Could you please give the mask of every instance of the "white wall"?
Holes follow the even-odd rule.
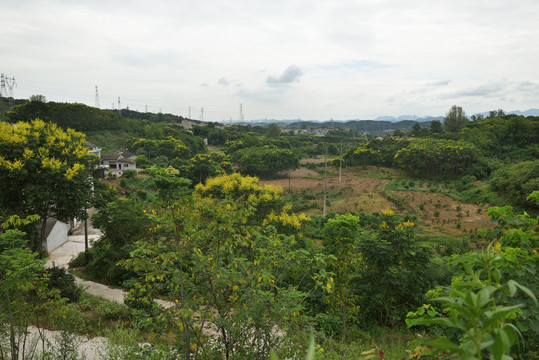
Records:
[[[46,240],[45,239],[44,250],[49,252],[54,250],[60,246],[67,242],[68,238],[69,225],[61,221],[57,221],[54,226]]]

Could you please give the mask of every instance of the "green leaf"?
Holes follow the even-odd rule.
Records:
[[[516,281],[512,280],[510,280],[507,282],[507,286],[509,290],[509,296],[513,297],[517,290]]]
[[[437,339],[430,342],[429,345],[433,346],[435,349],[445,351],[449,351],[457,353],[461,353],[461,350],[458,345],[455,344],[446,338],[442,337]]]
[[[515,282],[515,286],[516,286],[525,293],[535,302],[536,306],[538,305],[537,299],[533,293],[526,287]]]
[[[305,360],[314,360],[315,358],[315,344],[314,337],[312,334],[311,337],[309,347],[306,355]]]
[[[495,360],[502,360],[503,356],[509,348],[510,346],[509,341],[507,337],[507,335],[503,329],[497,329],[495,339],[493,344],[490,348],[493,356]]]

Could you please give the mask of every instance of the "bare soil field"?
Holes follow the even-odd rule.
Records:
[[[300,163],[303,164],[322,164],[326,161],[325,160],[324,158],[310,158],[308,159],[304,159],[300,160]],[[329,159],[328,160],[329,162]]]
[[[487,206],[481,206],[473,204],[467,204],[454,200],[447,196],[440,194],[427,192],[407,191],[392,191],[391,193],[408,205],[408,209],[417,216],[422,223],[421,227],[430,231],[439,232],[453,236],[458,236],[468,233],[475,233],[476,229],[492,227],[489,217],[486,214]]]
[[[473,233],[478,229],[492,226],[486,213],[487,206],[481,207],[477,205],[462,203],[440,193],[424,191],[389,191],[392,196],[388,196],[385,188],[395,178],[405,176],[397,170],[372,167],[343,168],[340,184],[338,169],[328,168],[327,189],[328,198],[327,211],[341,212],[356,211],[369,213],[378,212],[387,209],[392,209],[399,213],[410,213],[416,215],[418,219],[418,226],[428,231],[454,236]],[[260,184],[270,184],[280,186],[287,190],[310,199],[311,207],[305,213],[315,215],[321,215],[323,207],[324,175],[323,168],[315,170],[300,168],[290,173],[290,179],[262,180]],[[400,203],[396,205],[394,199]],[[389,197],[393,197],[393,201]]]

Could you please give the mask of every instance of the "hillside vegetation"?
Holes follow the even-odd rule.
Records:
[[[240,359],[303,358],[313,333],[316,359],[478,358],[537,358],[539,349],[539,314],[536,300],[538,255],[537,216],[539,208],[539,118],[495,113],[469,121],[458,106],[451,107],[443,123],[434,119],[427,128],[414,122],[381,138],[344,129],[328,129],[326,136],[316,136],[309,123],[299,132],[282,132],[278,125],[258,126],[199,124],[187,131],[177,124],[182,118],[174,115],[102,110],[81,105],[36,101],[23,102],[2,113],[0,141],[0,182],[10,185],[12,196],[0,196],[0,287],[2,291],[0,319],[9,331],[0,331],[2,351],[13,353],[22,348],[9,333],[33,324],[84,332],[91,311],[80,315],[81,301],[73,289],[69,298],[60,294],[73,280],[55,273],[62,281],[50,283],[51,272],[44,269],[32,234],[42,215],[82,216],[79,208],[94,207],[91,221],[104,235],[70,264],[80,275],[128,290],[121,316],[125,328],[138,336],[132,343],[149,342],[152,349],[145,357],[167,356],[186,359]],[[84,138],[109,152],[127,149],[137,155],[137,171],[94,173],[92,188],[87,180],[94,160],[78,149]],[[67,190],[82,189],[75,180],[85,185],[77,204],[61,197],[60,187]],[[176,305],[163,309],[154,299],[167,299]],[[136,358],[138,345],[123,345]],[[21,207],[31,200],[35,207]]]

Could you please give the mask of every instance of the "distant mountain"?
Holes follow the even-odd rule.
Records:
[[[539,109],[529,109],[523,112],[518,110],[514,110],[507,113],[512,114],[527,116],[539,116]]]
[[[398,130],[408,131],[418,122],[414,120],[391,121],[371,120],[350,120],[346,121],[326,121],[322,122],[314,121],[298,121],[289,123],[284,127],[291,129],[301,129],[302,127],[311,128],[331,128],[335,129],[344,128],[350,128],[361,132],[365,132],[373,134],[381,134],[391,132]],[[431,123],[425,122],[420,123],[422,127],[429,127]],[[280,121],[278,124],[281,125]]]
[[[395,122],[409,120],[420,122],[432,121],[433,120],[439,120],[441,121],[445,118],[442,116],[434,116],[418,117],[414,115],[402,115],[397,117],[391,116],[380,116],[375,118],[374,120],[379,121],[386,121]]]
[[[507,114],[512,114],[522,116],[539,116],[539,109],[532,108],[534,109],[529,109],[524,111],[516,110],[505,112]],[[488,117],[490,114],[490,112],[481,112],[483,113],[478,113],[473,115],[481,115],[484,117]]]

